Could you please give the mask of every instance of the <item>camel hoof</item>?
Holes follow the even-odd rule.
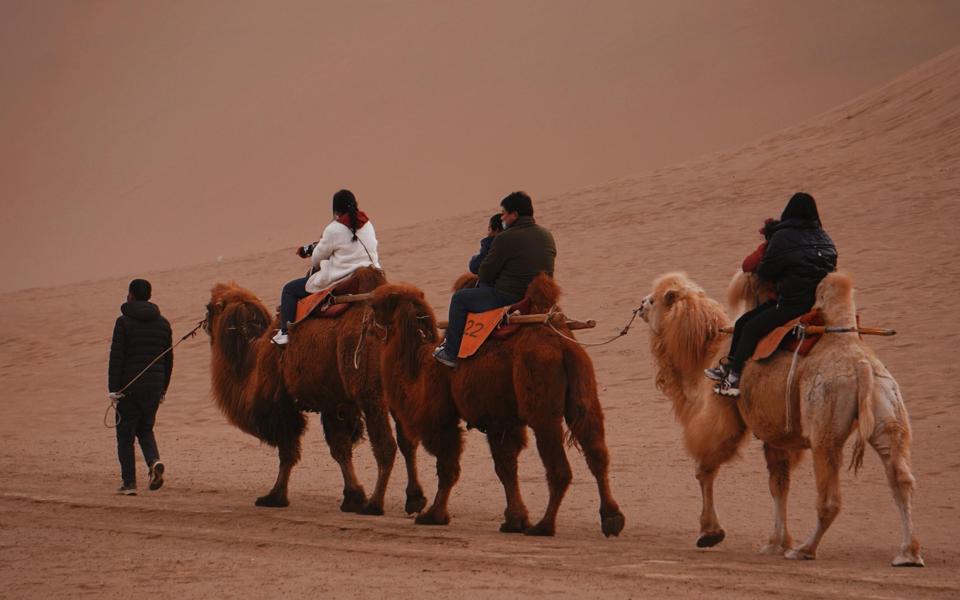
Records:
[[[724,540],[725,536],[725,532],[722,529],[717,532],[707,533],[701,535],[696,542],[697,547],[703,548],[715,546]]]
[[[602,532],[607,537],[614,536],[618,536],[625,526],[625,518],[623,514],[619,513],[612,516],[608,517],[602,519]]]
[[[529,520],[526,518],[512,518],[504,521],[501,525],[499,531],[503,533],[524,533],[530,526]]]
[[[372,503],[367,503],[359,512],[359,514],[371,516],[382,516],[384,513],[384,508],[380,505],[376,505]]]
[[[278,498],[272,495],[266,495],[257,498],[255,502],[255,506],[262,507],[270,507],[281,508],[289,506],[289,501],[285,498]]]
[[[443,526],[449,524],[449,516],[436,517],[432,512],[426,512],[418,515],[415,519],[415,523],[419,525]]]
[[[925,565],[923,558],[918,555],[913,556],[907,555],[899,555],[893,559],[891,566],[898,567],[924,567]]]
[[[531,536],[536,536],[551,537],[555,535],[555,527],[552,525],[548,525],[541,522],[534,526],[524,530],[524,535]]]
[[[815,554],[802,549],[793,549],[787,550],[784,554],[784,558],[791,560],[815,560]]]
[[[778,544],[771,544],[773,543],[764,545],[759,551],[759,554],[765,555],[778,556],[782,556],[791,548]]]
[[[424,495],[421,493],[418,495],[412,495],[408,494],[405,506],[405,511],[407,515],[419,513],[425,509],[427,501]]]
[[[361,513],[367,502],[365,494],[362,490],[345,491],[343,500],[340,507],[341,512],[357,513]]]

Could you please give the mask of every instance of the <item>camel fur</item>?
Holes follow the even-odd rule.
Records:
[[[308,424],[304,412],[319,412],[329,450],[341,469],[344,481],[342,511],[383,515],[384,496],[398,447],[392,433],[380,382],[380,354],[377,338],[365,336],[370,309],[359,304],[336,319],[309,319],[291,328],[289,345],[282,349],[269,340],[278,323],[257,297],[233,282],[214,285],[207,309],[207,331],[211,340],[213,396],[218,407],[233,425],[278,449],[280,470],[272,490],[255,501],[258,506],[284,507],[289,504],[287,489],[291,470],[300,461],[302,436]],[[369,500],[355,473],[352,458],[353,446],[362,438],[365,423],[378,467],[377,483]],[[427,504],[416,475],[415,450],[397,426],[397,438],[407,463],[408,479],[406,511],[418,512]],[[386,282],[382,273],[374,268],[359,269],[360,291],[370,291]]]
[[[735,456],[749,429],[763,442],[774,506],[774,530],[762,552],[797,559],[814,559],[822,537],[839,512],[841,504],[839,481],[844,443],[855,429],[857,433],[852,464],[858,470],[866,445],[872,446],[881,458],[901,519],[902,540],[894,566],[923,566],[920,547],[913,533],[911,505],[914,480],[910,468],[910,422],[897,382],[856,333],[827,333],[806,357],[799,360],[787,395],[792,354],[780,351],[762,362],[749,361],[742,374],[740,398],[735,401],[715,394],[703,371],[729,352],[730,339],[719,330],[730,323],[721,306],[683,273],[669,273],[655,280],[652,293],[643,299],[639,314],[651,328],[651,349],[657,370],[656,385],[672,402],[675,416],[683,427],[686,451],[696,460],[703,501],[698,546],[713,546],[725,538],[713,503],[713,484],[720,466]],[[811,536],[797,548],[788,532],[786,510],[791,473],[806,448],[812,451],[817,488],[817,527]],[[845,274],[833,273],[819,284],[816,303],[828,326],[847,327],[856,325],[852,280]],[[756,276],[740,273],[729,286],[734,307],[752,308],[758,299]],[[786,430],[788,396],[793,416],[791,429]]]
[[[418,287],[400,284],[377,287],[371,300],[378,328],[385,332],[380,363],[385,393],[405,432],[437,458],[438,490],[432,506],[416,518],[417,524],[442,525],[449,523],[448,502],[451,489],[459,477],[463,439],[460,421],[485,432],[497,473],[507,496],[501,532],[554,536],[557,511],[573,476],[564,449],[564,420],[573,442],[579,445],[598,484],[602,533],[617,536],[624,526],[624,517],[610,491],[608,476],[609,457],[604,438],[603,414],[597,394],[595,375],[589,356],[575,343],[565,340],[545,326],[525,327],[507,340],[488,340],[471,358],[462,360],[454,370],[439,363],[431,355],[440,338],[434,312]],[[526,444],[526,427],[535,431],[538,450],[545,467],[549,488],[549,500],[545,515],[532,527],[518,485],[517,457]],[[539,311],[545,312],[556,303],[560,291],[552,279],[542,275],[533,282],[528,293]],[[567,335],[571,335],[563,323],[555,325]]]

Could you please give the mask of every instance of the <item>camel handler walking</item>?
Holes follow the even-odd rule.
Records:
[[[123,495],[137,495],[134,439],[138,440],[150,474],[149,490],[158,490],[163,484],[164,464],[161,462],[153,430],[157,411],[170,383],[173,366],[173,354],[171,350],[148,369],[131,386],[130,382],[158,356],[172,346],[172,332],[170,324],[161,314],[157,305],[149,301],[152,291],[151,283],[143,279],[135,279],[130,282],[127,300],[121,307],[121,316],[116,319],[109,358],[108,381],[109,397],[115,401],[118,418],[116,429],[118,459],[121,467],[122,485],[116,492]]]
[[[552,277],[557,252],[554,238],[548,230],[536,224],[531,199],[525,192],[517,191],[505,197],[501,202],[501,220],[505,230],[493,238],[489,252],[480,264],[478,272],[480,287],[465,289],[455,292],[451,299],[445,341],[434,351],[433,356],[444,365],[455,368],[468,313],[479,313],[519,302],[524,297],[528,285],[539,273],[544,272]]]

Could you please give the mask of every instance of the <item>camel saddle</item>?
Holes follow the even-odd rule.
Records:
[[[508,338],[518,331],[521,326],[520,324],[505,324],[505,316],[511,314],[529,314],[531,303],[530,298],[525,298],[515,304],[486,311],[482,313],[468,313],[460,348],[458,358],[467,358],[475,354],[487,339],[504,339]]]
[[[809,325],[824,325],[825,323],[819,311],[815,309],[775,329],[761,340],[757,345],[752,358],[756,360],[766,359],[779,349],[805,356],[809,353],[821,338],[823,334],[806,334],[801,342],[795,333],[795,329],[798,324]]]
[[[337,318],[351,308],[352,303],[332,304],[333,297],[340,295],[355,294],[359,292],[359,280],[355,277],[351,276],[344,280],[320,291],[312,294],[298,301],[296,315],[293,325],[295,325],[308,318]]]

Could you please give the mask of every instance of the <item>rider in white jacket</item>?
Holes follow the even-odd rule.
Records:
[[[297,303],[300,299],[327,288],[352,274],[356,269],[367,266],[380,267],[377,251],[378,244],[374,228],[365,213],[359,210],[355,196],[348,190],[340,190],[333,197],[333,221],[325,228],[320,241],[310,246],[299,248],[297,254],[303,257],[310,253],[313,271],[311,275],[288,282],[284,287],[281,294],[280,329],[272,339],[275,344],[284,345],[288,342],[287,325],[295,319]]]

